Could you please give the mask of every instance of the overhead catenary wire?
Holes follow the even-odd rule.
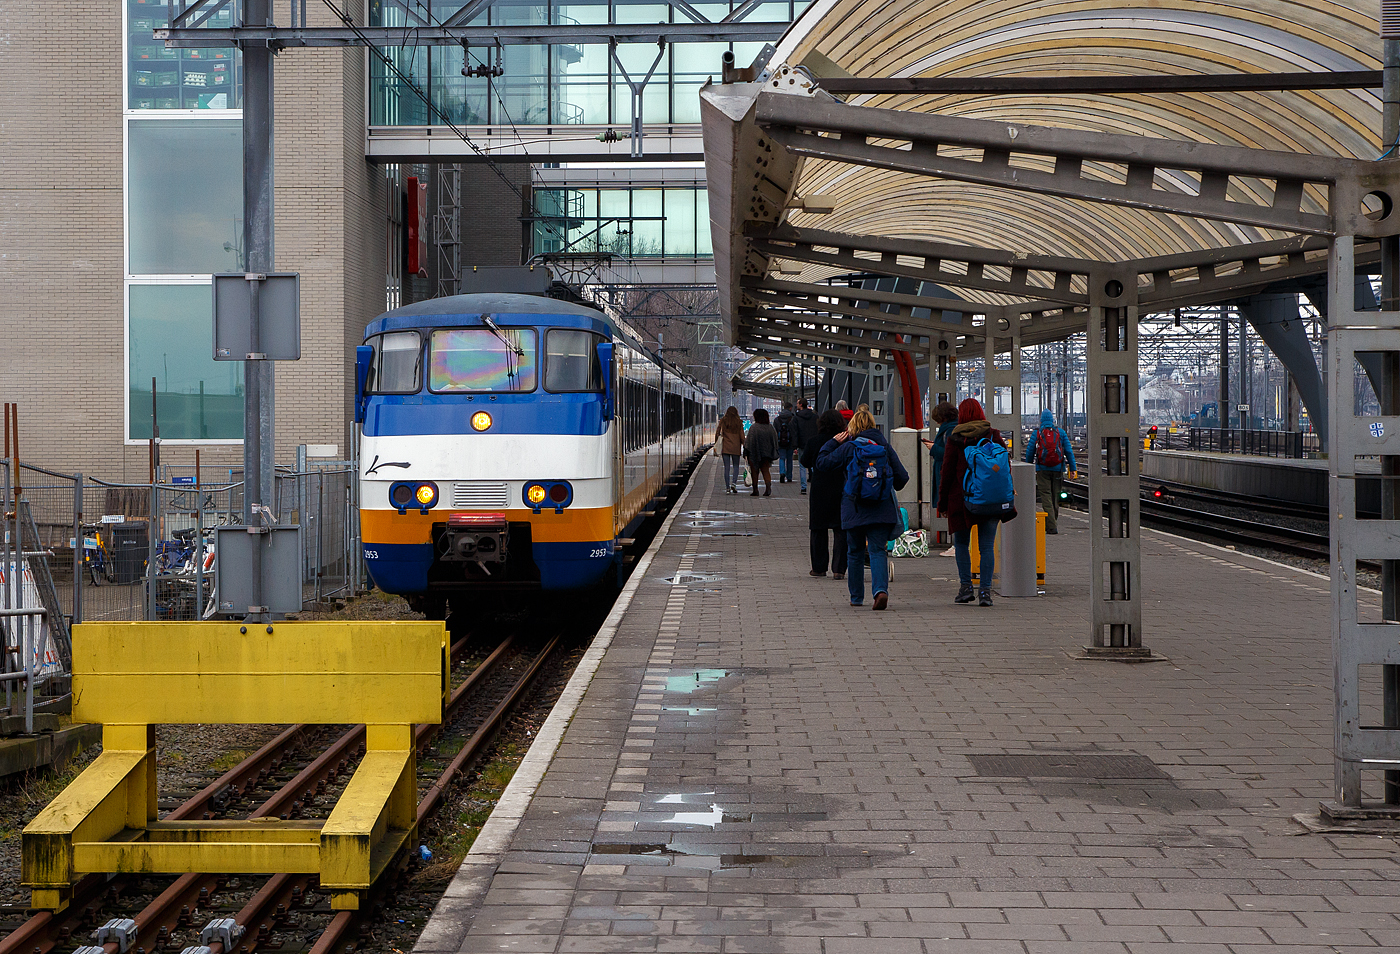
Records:
[[[524,193],[500,168],[483,149],[455,124],[432,102],[431,97],[397,67],[386,53],[372,42],[354,22],[352,17],[330,0],[322,0],[323,4],[333,12],[343,25],[354,32],[364,46],[384,64],[396,78],[420,98],[435,117],[455,134],[477,154],[523,203]],[[405,28],[405,40],[408,32],[413,28]]]

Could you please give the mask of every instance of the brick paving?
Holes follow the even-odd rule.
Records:
[[[417,952],[811,952],[815,954],[1226,954],[1278,949],[1297,954],[1369,951],[1400,945],[1400,873],[1395,836],[1310,832],[1294,819],[1330,796],[1332,716],[1327,581],[1252,558],[1154,533],[1144,538],[1145,643],[1168,661],[1128,665],[1072,659],[1087,638],[1087,523],[1070,513],[1050,541],[1047,594],[1035,600],[997,599],[993,609],[953,605],[956,580],[951,557],[898,561],[889,612],[850,608],[843,583],[807,576],[805,499],[794,485],[775,485],[773,498],[724,495],[714,459],[706,459],[498,865],[465,867],[418,944]],[[1057,753],[1146,756],[1159,770],[1116,779],[1057,777]],[[979,776],[973,755],[1042,756],[1040,778]],[[662,582],[680,571],[720,577],[685,587]],[[736,514],[711,522],[688,513],[714,510]]]

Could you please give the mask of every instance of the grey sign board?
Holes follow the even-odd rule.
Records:
[[[214,360],[219,361],[242,361],[255,351],[270,360],[298,360],[300,356],[299,305],[299,273],[268,273],[259,281],[250,280],[242,273],[213,275]],[[260,343],[255,349],[251,340],[251,286],[259,285]]]
[[[271,613],[296,613],[302,609],[300,526],[272,527],[268,533],[252,534],[244,527],[216,527],[216,548],[215,581],[217,589],[217,612],[245,615],[253,602],[253,589],[249,569],[252,565],[253,545],[262,545],[261,574],[263,583],[262,602]]]

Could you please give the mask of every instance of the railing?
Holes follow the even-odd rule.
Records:
[[[1317,436],[1309,432],[1234,428],[1210,428],[1192,427],[1187,429],[1186,448],[1191,450],[1282,458],[1302,459],[1311,444],[1316,450]]]

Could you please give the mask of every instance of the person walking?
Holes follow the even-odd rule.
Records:
[[[847,568],[847,538],[841,523],[841,510],[844,473],[814,470],[821,450],[827,442],[846,429],[846,423],[836,410],[828,410],[816,419],[816,430],[804,445],[799,462],[804,471],[811,470],[811,492],[809,496],[810,576],[825,577],[829,565],[834,579],[843,579]],[[831,548],[828,552],[828,533],[832,535]]]
[[[959,403],[957,424],[948,435],[939,483],[938,507],[947,517],[954,544],[955,558],[960,584],[954,603],[970,603],[976,598],[980,606],[992,606],[991,587],[995,564],[994,539],[1000,520],[995,517],[981,517],[968,512],[964,503],[963,480],[968,468],[964,451],[985,439],[1002,442],[1001,433],[987,422],[981,404],[973,397]],[[978,529],[980,557],[978,591],[974,592],[971,580],[970,536],[973,525]]]
[[[841,524],[847,535],[847,581],[851,606],[862,606],[864,598],[864,570],[868,555],[874,611],[882,611],[887,608],[889,575],[887,545],[898,521],[895,491],[908,484],[908,474],[897,454],[876,426],[867,406],[862,404],[854,413],[846,429],[836,435],[823,446],[816,463],[817,470],[842,480]]]
[[[737,494],[737,484],[740,468],[740,456],[742,452],[745,436],[743,423],[735,406],[730,406],[718,423],[715,439],[715,452],[717,456],[722,456],[726,489],[727,494]]]
[[[771,464],[778,456],[778,436],[765,409],[759,408],[752,412],[753,423],[750,427],[744,439],[744,454],[748,461],[753,481],[752,496],[758,496],[758,479],[761,472],[765,484],[764,496],[771,496]]]
[[[937,404],[930,413],[930,419],[936,426],[933,439],[922,439],[922,443],[929,449],[931,468],[931,499],[938,500],[939,477],[946,446],[946,439],[957,424],[958,411],[956,407],[947,400]]]
[[[956,407],[948,401],[942,401],[930,412],[930,419],[937,426],[932,440],[923,439],[922,443],[929,448],[930,459],[931,499],[936,502],[939,498],[939,484],[947,437],[957,424],[958,411]],[[955,546],[949,545],[946,549],[940,552],[939,556],[950,557],[955,555]]]
[[[1048,408],[1041,411],[1040,425],[1032,440],[1028,441],[1024,457],[1025,462],[1036,464],[1037,497],[1040,507],[1046,514],[1046,534],[1057,534],[1059,507],[1065,474],[1078,471],[1067,433],[1055,424],[1053,414]]]
[[[793,424],[794,416],[791,403],[784,401],[780,412],[774,420],[773,424],[778,440],[779,483],[790,483],[795,442]]]
[[[842,415],[843,419],[849,424],[855,412],[851,411],[846,401],[840,400],[835,404],[835,409]]]
[[[806,448],[818,431],[818,415],[810,409],[805,399],[798,399],[793,425],[795,431],[794,444],[798,457],[798,467],[800,478],[800,493],[805,495],[807,491],[809,466],[803,464]]]

